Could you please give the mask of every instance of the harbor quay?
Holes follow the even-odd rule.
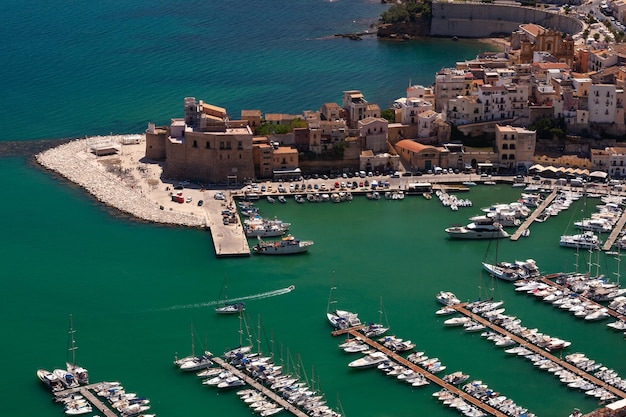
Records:
[[[419,194],[438,189],[461,192],[471,189],[465,184],[508,183],[520,182],[520,177],[506,176],[483,176],[476,174],[425,174],[421,176],[389,175],[368,176],[364,178],[302,178],[298,181],[267,181],[243,184],[208,185],[164,177],[162,162],[145,159],[145,143],[142,135],[131,135],[137,138],[125,144],[123,135],[107,137],[106,140],[120,144],[114,155],[100,155],[93,151],[93,141],[103,138],[90,138],[75,140],[44,151],[36,155],[37,162],[83,188],[104,204],[141,220],[161,224],[208,229],[211,233],[216,257],[249,256],[250,250],[237,209],[236,200],[250,200],[281,195],[290,198],[299,195],[347,192],[356,196],[363,196],[374,191],[373,181],[381,185],[376,190],[381,193],[402,191],[407,194]],[[521,181],[547,188],[562,190],[584,190],[579,187],[556,185],[555,181],[543,179],[539,180],[524,176]],[[588,189],[599,194],[616,194],[615,190],[605,184],[590,184]],[[226,223],[223,218],[225,212],[234,213],[234,221]],[[530,224],[524,223],[513,240]],[[419,192],[411,192],[412,187],[418,185]],[[617,236],[618,230],[613,237],[613,241]]]

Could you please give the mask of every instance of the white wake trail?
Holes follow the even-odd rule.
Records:
[[[294,290],[296,286],[292,285],[285,288],[252,295],[235,298],[229,298],[228,301],[229,303],[234,302],[238,302],[252,300],[257,300],[287,294]],[[160,310],[164,311],[183,309],[189,309],[200,308],[218,305],[219,303],[225,300],[213,300],[215,301],[210,301],[199,303],[173,306],[166,308]]]

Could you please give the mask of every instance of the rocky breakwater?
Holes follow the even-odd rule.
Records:
[[[174,210],[164,210],[163,206],[147,197],[147,193],[140,184],[129,184],[121,177],[107,171],[104,166],[98,162],[95,155],[87,151],[87,140],[83,139],[69,142],[42,152],[36,155],[37,162],[44,167],[58,173],[72,182],[82,187],[102,202],[121,211],[141,219],[153,222],[203,228],[206,224],[206,218],[201,216]]]

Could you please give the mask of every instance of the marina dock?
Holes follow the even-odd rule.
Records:
[[[562,274],[552,274],[544,276],[538,278],[540,281],[545,283],[551,286],[551,287],[555,287],[561,290],[566,290],[566,288],[556,283],[552,280],[560,276]],[[620,314],[611,308],[607,308],[606,311],[609,315],[619,320],[626,322],[626,316]],[[606,308],[606,306],[592,300],[581,295],[577,297],[587,302],[597,306],[599,308]]]
[[[541,213],[545,210],[556,197],[558,193],[558,189],[555,188],[546,198],[537,209],[533,211],[519,227],[516,231],[509,239],[513,241],[517,241],[522,235],[530,226]]]
[[[542,348],[534,345],[528,341],[500,327],[479,315],[473,313],[465,308],[466,303],[450,306],[455,308],[458,312],[482,324],[493,331],[510,338],[522,346],[548,359],[571,372],[589,381],[598,386],[606,389],[621,399],[626,399],[626,393],[608,384],[604,381],[565,361],[553,355],[549,352]]]
[[[54,393],[55,397],[59,398],[68,395],[76,393],[82,395],[85,399],[91,403],[93,407],[97,409],[99,413],[101,413],[106,417],[118,417],[118,414],[110,408],[96,396],[90,391],[95,389],[99,386],[103,384],[103,382],[96,383],[60,391]]]
[[[332,332],[332,336],[338,336],[344,334],[349,334],[358,339],[366,343],[373,348],[387,355],[391,360],[408,368],[422,375],[431,382],[453,393],[464,400],[490,415],[498,417],[504,417],[508,415],[494,408],[472,396],[457,387],[442,380],[442,379],[411,362],[397,353],[374,341],[359,332],[359,327],[353,327]]]
[[[623,228],[626,223],[626,211],[624,211],[618,221],[615,225],[612,231],[602,247],[602,250],[606,251],[610,250],[622,231]]]
[[[272,401],[284,408],[284,411],[286,411],[297,417],[308,417],[308,415],[304,412],[284,399],[284,398],[245,373],[218,357],[215,357],[211,359],[224,369],[232,373],[252,387],[266,396]]]

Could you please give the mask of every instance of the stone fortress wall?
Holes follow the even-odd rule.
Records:
[[[441,1],[433,1],[432,6],[432,13],[431,36],[482,38],[491,37],[499,35],[509,35],[514,31],[518,30],[520,24],[535,23],[547,28],[556,30],[570,34],[575,34],[583,31],[583,23],[577,18],[542,10],[537,8],[525,7],[517,5],[494,4],[463,2],[465,3]]]

